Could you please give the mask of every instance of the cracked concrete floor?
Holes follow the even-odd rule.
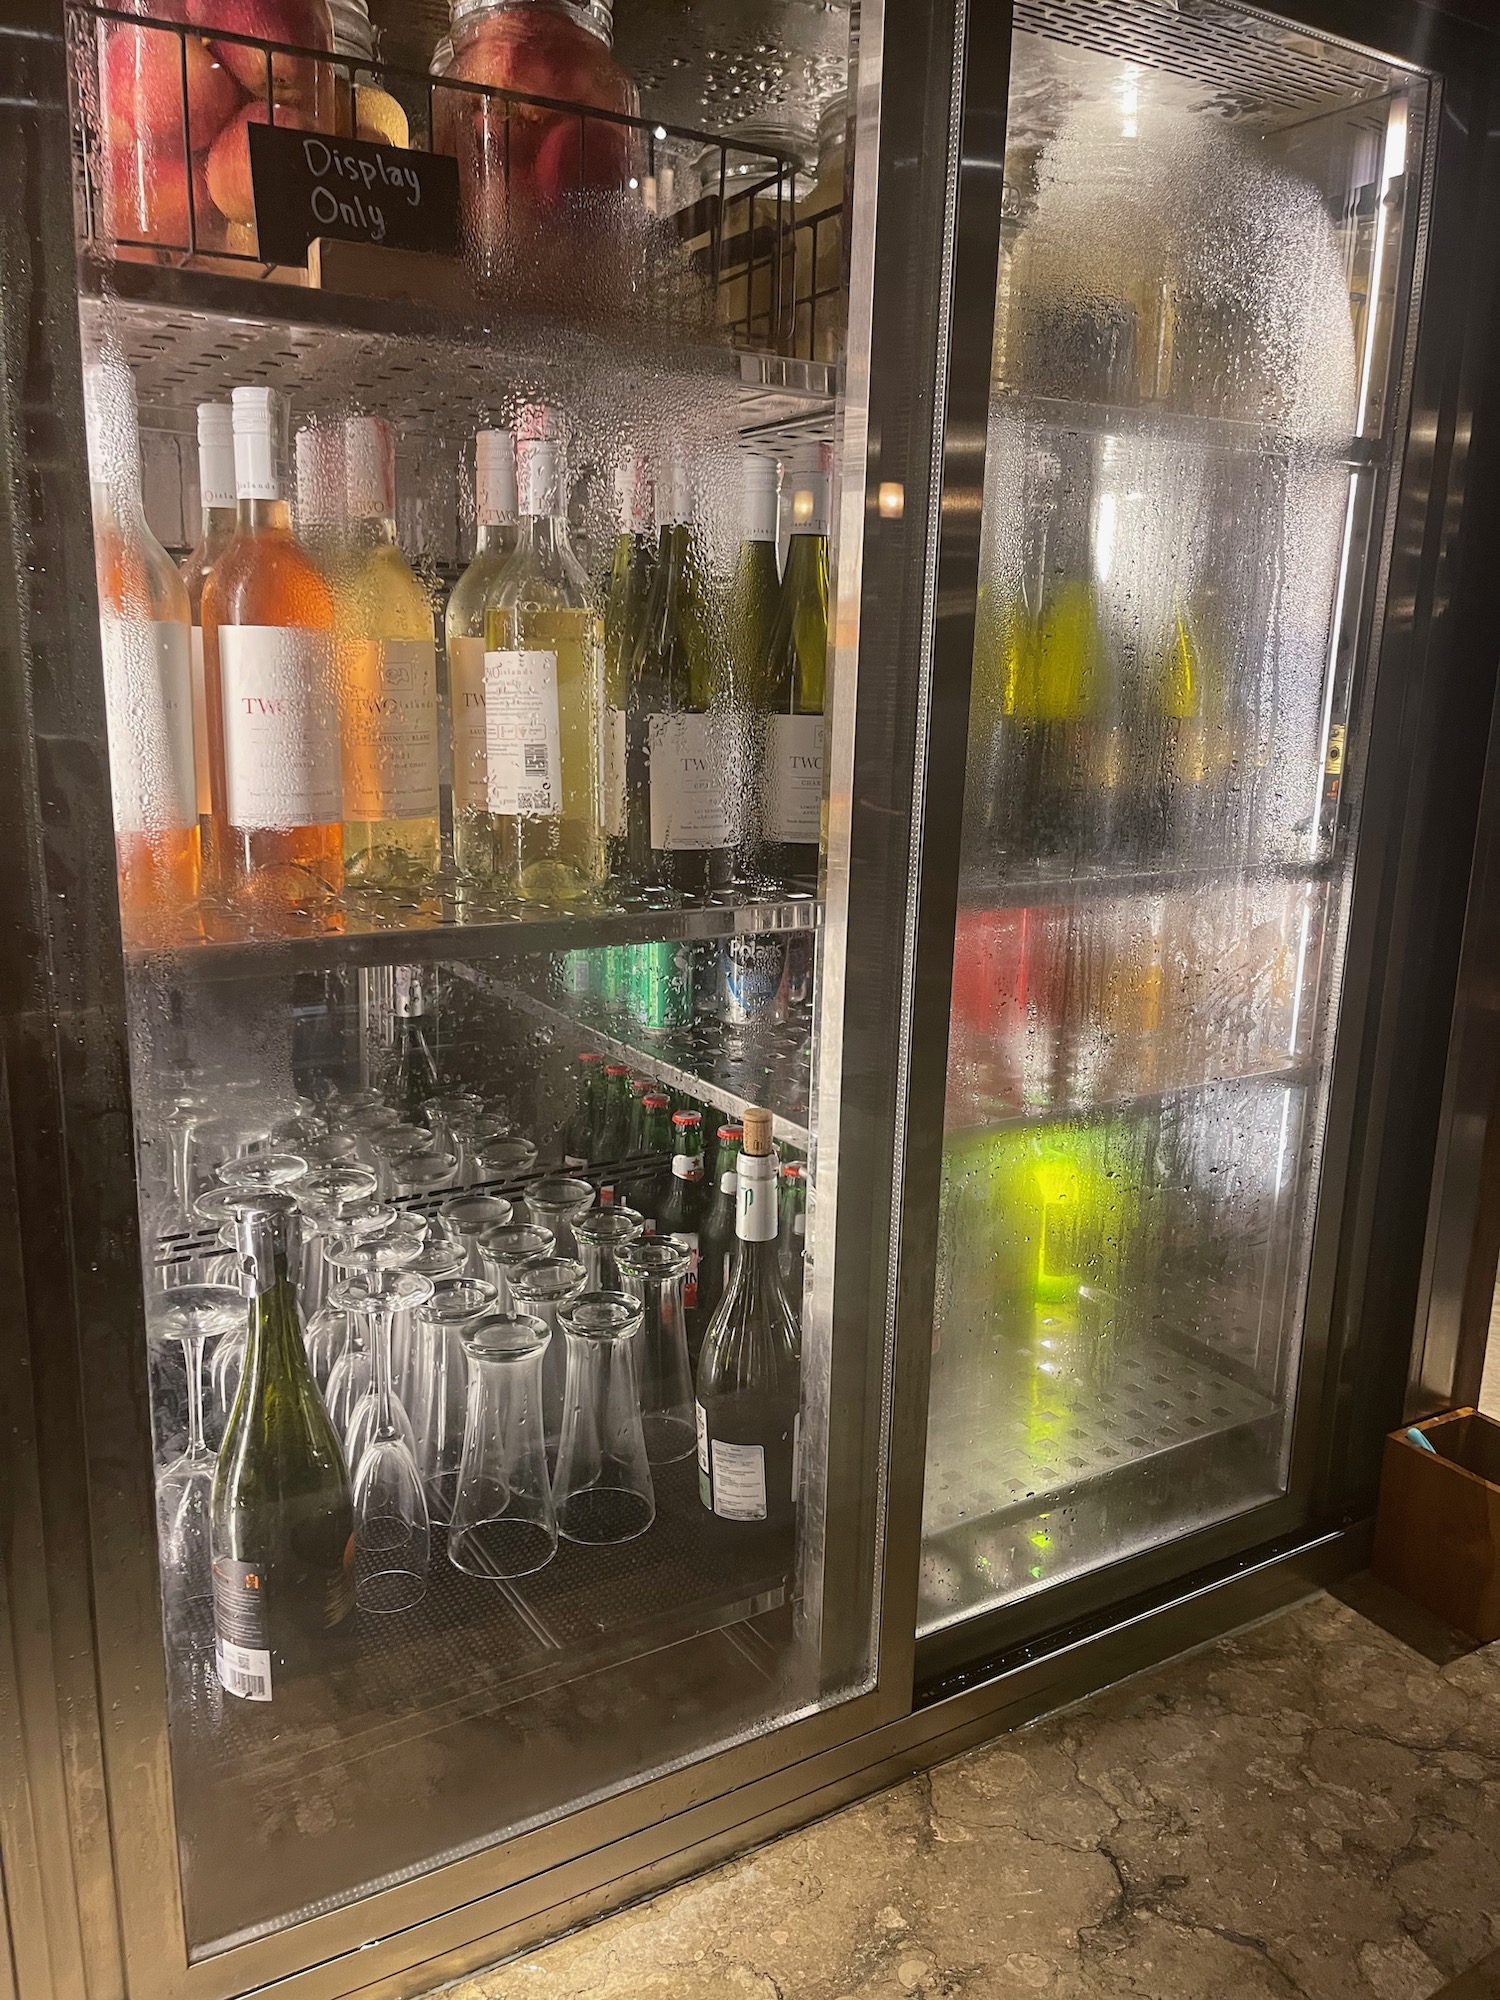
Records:
[[[449,1989],[447,2000],[890,2000],[922,1995],[964,2000],[1305,1997],[1310,2000],[1423,2000],[1500,1943],[1500,1649],[1412,1648],[1341,1601],[1321,1595],[1255,1627],[967,1754],[568,1937]]]

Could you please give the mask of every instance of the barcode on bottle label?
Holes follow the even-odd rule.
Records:
[[[201,819],[210,816],[212,807],[202,627],[193,626],[190,642],[193,758],[195,771],[197,810]]]
[[[263,1572],[258,1565],[215,1555],[212,1567],[212,1579],[217,1673],[222,1686],[231,1693],[250,1700],[270,1701],[273,1697]]]
[[[225,749],[226,805],[229,824],[243,830],[281,830],[332,823],[342,819],[341,751],[331,634],[311,628],[243,625],[218,628]]]
[[[713,1512],[721,1518],[736,1520],[762,1520],[766,1518],[765,1464],[763,1447],[756,1445],[734,1444],[712,1438],[710,1445]]]
[[[270,1655],[268,1651],[248,1649],[220,1639],[216,1643],[216,1663],[218,1679],[225,1691],[248,1700],[269,1702],[273,1699]]]
[[[428,640],[350,641],[339,650],[343,693],[343,787],[345,819],[366,822],[429,818],[437,816],[439,787],[437,700],[434,645]]]
[[[610,708],[605,710],[603,734],[603,763],[605,831],[609,837],[623,837],[626,830],[626,773],[627,759],[626,718],[623,709]]]
[[[484,684],[485,666],[484,641],[479,637],[451,639],[448,651],[453,770],[452,781],[455,806],[485,810],[488,804],[487,755]]]
[[[772,715],[769,720],[765,782],[765,818],[767,837],[776,841],[801,844],[816,844],[820,838],[823,789],[824,719],[821,715]]]
[[[487,652],[484,659],[488,810],[518,817],[557,817],[562,812],[562,782],[556,652],[530,650]]]
[[[180,623],[106,617],[101,620],[101,644],[105,681],[109,763],[115,828],[122,833],[182,831],[195,825],[198,810],[193,727],[191,643],[189,628]]]
[[[722,718],[700,714],[651,715],[648,729],[650,824],[650,846],[657,851],[675,851],[733,847],[738,835],[737,793]]]

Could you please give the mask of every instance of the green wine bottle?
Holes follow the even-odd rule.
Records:
[[[495,849],[495,824],[488,805],[487,742],[484,694],[485,604],[519,542],[514,438],[508,431],[482,430],[476,436],[476,541],[474,557],[452,589],[445,614],[452,772],[454,863],[463,883],[493,889],[500,868]]]
[[[766,736],[762,785],[762,870],[771,881],[791,887],[816,882],[822,833],[825,676],[828,634],[831,447],[823,444],[798,463],[790,481],[790,536],[785,574],[770,640],[763,700]]]
[[[714,1165],[715,1188],[700,1225],[698,1272],[698,1335],[706,1329],[727,1285],[735,1250],[738,1195],[737,1157],[743,1134],[739,1124],[721,1123],[717,1129],[717,1142]]]
[[[690,482],[684,462],[674,461],[659,538],[658,564],[644,627],[632,660],[627,709],[627,839],[629,875],[640,892],[670,900],[707,896],[730,885],[739,841],[739,788],[726,780],[726,713],[711,714],[718,689],[710,639],[716,625],[708,600],[706,566],[692,518]]]
[[[698,1364],[696,1409],[700,1499],[720,1521],[788,1529],[795,1519],[800,1388],[800,1330],[782,1287],[778,1255],[777,1171],[769,1112],[751,1107],[743,1117],[743,1147],[737,1163],[738,1197],[735,1258],[727,1287],[707,1327]]]
[[[355,1552],[350,1484],[342,1450],[309,1368],[290,1270],[296,1263],[300,1217],[290,1196],[273,1194],[233,1201],[238,1258],[250,1292],[248,1337],[243,1372],[218,1457],[210,1508],[217,1673],[224,1690],[248,1701],[272,1702],[296,1680],[321,1676],[335,1657],[338,1638],[351,1632],[355,1598]]]
[[[647,466],[634,454],[627,455],[616,470],[616,490],[619,503],[619,528],[606,600],[603,735],[604,818],[610,878],[618,882],[626,870],[626,708],[631,664],[642,638],[656,570],[654,487]]]
[[[731,701],[749,713],[764,710],[770,648],[781,588],[777,562],[777,468],[775,460],[744,451],[741,458],[743,493],[742,535],[727,600],[725,655],[725,679]]]

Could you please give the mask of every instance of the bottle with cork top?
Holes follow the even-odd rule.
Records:
[[[777,1163],[770,1112],[753,1106],[744,1113],[742,1145],[737,1162],[736,1242],[730,1279],[706,1329],[698,1363],[696,1405],[697,1447],[700,1499],[718,1520],[741,1528],[790,1529],[795,1519],[800,1395],[800,1328],[783,1290],[778,1254]]]

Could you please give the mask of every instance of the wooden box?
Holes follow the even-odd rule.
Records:
[[[1415,1425],[1435,1448],[1429,1453],[1410,1440],[1403,1429],[1389,1434],[1385,1444],[1373,1560],[1375,1575],[1451,1625],[1484,1643],[1500,1638],[1500,1424],[1469,1407]]]

